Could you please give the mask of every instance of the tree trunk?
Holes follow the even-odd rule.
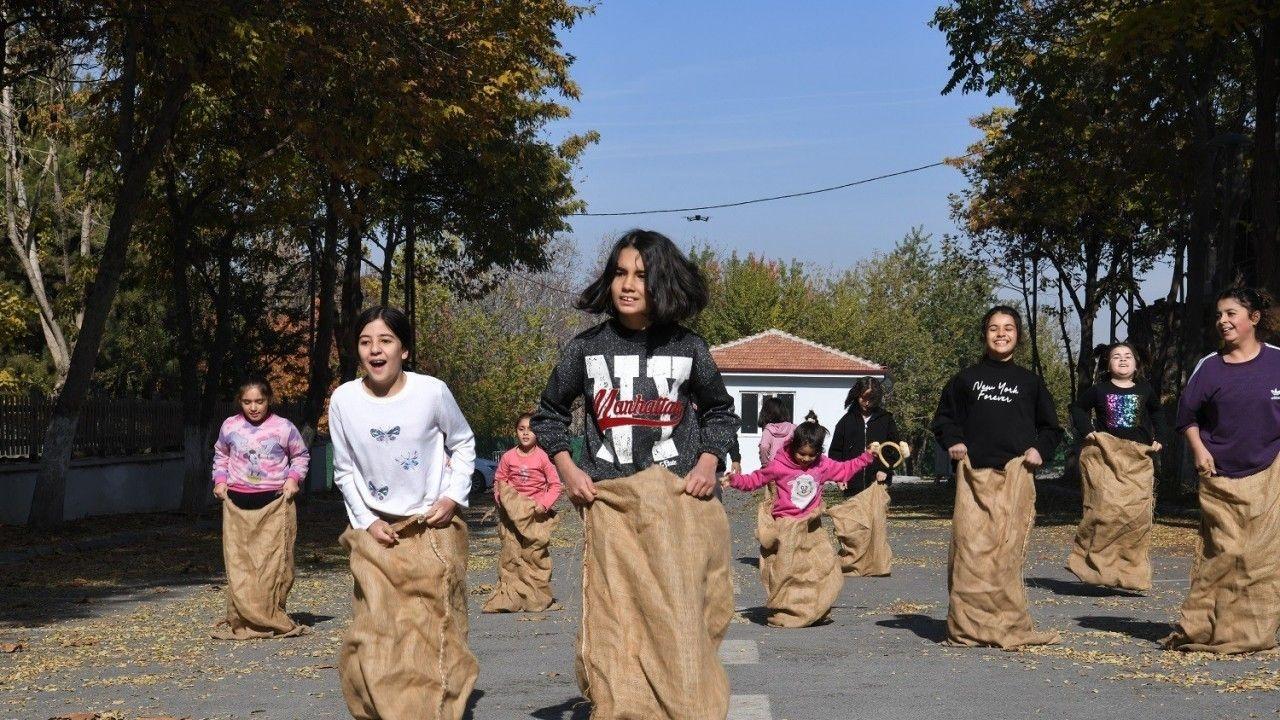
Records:
[[[114,194],[113,210],[96,275],[86,299],[84,321],[73,350],[68,374],[55,403],[43,444],[43,453],[28,520],[32,527],[54,527],[62,523],[65,511],[65,483],[74,444],[76,426],[87,395],[109,316],[125,265],[133,222],[147,184],[161,152],[169,141],[191,81],[188,68],[171,68],[151,130],[139,148],[135,136],[135,95],[137,84],[137,28],[129,27],[123,47],[123,62],[119,82],[121,87],[117,149],[121,170],[119,183]]]
[[[409,346],[409,367],[416,370],[417,322],[416,295],[416,225],[411,216],[406,222],[405,231],[404,291],[405,311],[409,320],[413,339]]]
[[[1257,283],[1280,296],[1280,270],[1276,266],[1280,260],[1277,256],[1277,230],[1280,223],[1277,207],[1277,174],[1280,170],[1277,161],[1277,100],[1280,93],[1280,19],[1271,19],[1265,22],[1255,46],[1256,75],[1255,79],[1256,119],[1253,147],[1252,178],[1252,228],[1251,237]]]
[[[363,258],[363,224],[356,216],[348,219],[347,238],[343,275],[341,312],[344,341],[339,344],[339,357],[340,377],[343,382],[355,379],[358,366],[358,359],[354,344],[351,340],[360,329],[353,326],[363,306],[363,289],[361,285],[361,265]],[[354,206],[352,216],[356,215]]]
[[[333,376],[330,361],[334,343],[337,246],[339,228],[336,203],[340,202],[337,179],[331,176],[327,181],[325,193],[325,211],[323,233],[323,243],[318,257],[317,300],[315,340],[310,350],[310,361],[306,416],[307,431],[313,434],[324,411],[324,405]]]

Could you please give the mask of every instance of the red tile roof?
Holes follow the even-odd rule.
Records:
[[[711,354],[721,372],[752,373],[864,375],[885,375],[887,368],[876,363],[775,329],[770,330],[711,348]]]

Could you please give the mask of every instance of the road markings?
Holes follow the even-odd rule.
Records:
[[[737,665],[756,664],[760,662],[759,650],[756,641],[748,639],[727,639],[722,642],[720,650],[720,658],[725,665]]]
[[[772,720],[769,698],[767,695],[731,695],[727,720]]]

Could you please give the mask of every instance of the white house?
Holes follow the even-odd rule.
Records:
[[[764,397],[777,396],[792,410],[792,422],[800,423],[811,409],[816,413],[821,424],[831,430],[844,413],[844,399],[856,378],[868,376],[884,379],[887,370],[883,365],[774,329],[711,348],[711,354],[722,374],[742,421],[738,436],[744,473],[759,468],[758,449],[761,431],[757,426],[760,403]]]

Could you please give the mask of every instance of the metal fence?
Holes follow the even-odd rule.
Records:
[[[78,424],[73,449],[73,457],[109,457],[182,450],[183,444],[183,412],[181,402],[172,400],[154,400],[91,398],[85,402]],[[53,408],[54,399],[40,395],[0,395],[0,459],[21,460],[38,460],[41,454],[44,437]],[[238,411],[236,404],[228,401],[215,404],[212,422],[205,432],[210,442],[223,419]],[[272,407],[274,412],[299,424],[303,415],[302,402],[281,402]]]

